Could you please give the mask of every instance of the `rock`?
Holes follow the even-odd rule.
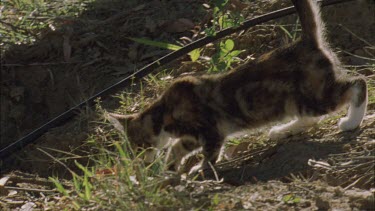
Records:
[[[375,210],[375,198],[373,193],[369,191],[365,190],[355,189],[351,189],[353,190],[347,190],[345,193],[345,195],[349,197],[349,201],[351,202],[352,209],[354,207],[361,209],[359,210]]]
[[[6,176],[0,179],[0,196],[3,196],[8,194],[9,192],[5,187],[5,186],[7,182],[10,178],[11,177]]]
[[[330,204],[327,200],[320,198],[322,197],[317,197],[315,200],[316,208],[317,206],[318,210],[329,210],[331,206]]]
[[[34,207],[36,207],[36,204],[32,202],[27,202],[27,203],[23,205],[20,209],[20,211],[30,211],[34,210]]]

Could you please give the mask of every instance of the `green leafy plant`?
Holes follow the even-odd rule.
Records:
[[[282,200],[283,200],[283,202],[287,204],[291,204],[291,205],[299,203],[301,200],[302,199],[294,194],[288,194],[284,196]]]
[[[212,211],[210,210],[215,210],[215,208],[220,202],[220,198],[218,194],[217,193],[212,197],[211,201],[211,205],[208,209],[208,210]]]
[[[228,147],[232,146],[236,146],[240,144],[241,142],[241,140],[237,138],[233,138],[231,139],[230,139],[227,141],[225,146]]]
[[[150,40],[145,38],[133,38],[129,37],[128,39],[129,39],[138,43],[140,43],[146,45],[157,47],[174,51],[178,50],[182,48],[182,46],[177,45],[163,42]],[[193,62],[197,61],[200,56],[201,50],[202,49],[195,49],[188,54]]]
[[[144,38],[134,38],[130,37],[127,39],[129,39],[138,43],[140,43],[146,45],[157,47],[161,48],[175,51],[180,49],[182,47],[180,46],[168,43],[156,41],[151,40]]]
[[[89,169],[89,168],[82,165],[76,161],[75,162],[76,166],[84,172],[84,175],[82,179],[82,177],[78,177],[73,175],[73,177],[76,181],[75,180],[74,184],[79,186],[75,186],[79,196],[85,200],[85,201],[89,201],[90,200],[92,195],[92,191],[93,185],[90,183],[89,178],[93,177],[94,173],[93,175],[92,169]],[[80,184],[78,180],[82,180]],[[81,189],[83,188],[83,190],[81,193]]]
[[[213,1],[213,18],[211,27],[209,27],[205,29],[205,34],[208,36],[214,36],[218,30],[220,30],[231,27],[236,27],[240,25],[245,19],[240,12],[230,11],[226,11],[225,8],[229,0],[217,0]]]
[[[59,181],[58,179],[51,177],[49,177],[49,181],[50,179],[54,184],[55,185],[57,190],[65,196],[69,196],[69,193],[68,192],[64,187]]]
[[[228,39],[220,42],[217,48],[217,52],[213,55],[211,60],[210,60],[208,72],[218,72],[227,70],[231,68],[232,63],[233,63],[239,60],[237,56],[244,51],[242,50],[234,50],[235,43],[232,39]]]
[[[125,135],[114,130],[108,130],[105,134],[89,137],[87,143],[91,145],[97,153],[90,157],[91,163],[96,164],[91,166],[74,161],[80,172],[78,173],[71,171],[73,178],[70,182],[71,189],[67,190],[57,179],[51,178],[59,192],[60,192],[70,200],[70,206],[77,210],[83,207],[87,208],[93,206],[109,209],[132,210],[144,210],[155,205],[160,206],[169,206],[175,202],[173,194],[160,187],[164,177],[162,176],[166,167],[163,155],[158,155],[151,164],[144,164],[143,157],[146,151],[145,149],[139,152],[133,151]],[[104,112],[101,106],[96,105],[98,112]],[[103,126],[107,126],[107,123],[103,122]],[[157,80],[156,77],[151,80]]]

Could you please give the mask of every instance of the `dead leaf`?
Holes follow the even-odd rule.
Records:
[[[10,177],[7,176],[0,179],[0,196],[2,195],[6,195],[8,194],[8,190],[5,189],[5,185],[10,178]]]
[[[30,211],[35,210],[32,208],[36,207],[36,204],[32,202],[27,202],[27,203],[23,205],[20,209],[20,211]]]
[[[115,166],[111,168],[100,169],[96,170],[95,175],[96,173],[96,176],[101,178],[109,175],[109,176],[113,175],[117,175],[117,167]]]

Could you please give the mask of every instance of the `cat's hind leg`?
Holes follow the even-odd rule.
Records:
[[[276,140],[285,138],[292,135],[300,133],[308,129],[313,126],[318,122],[320,121],[321,117],[308,117],[304,116],[306,117],[300,117],[285,124],[279,125],[272,127],[268,134],[270,139],[272,140]]]
[[[350,103],[347,116],[343,118],[341,118],[338,124],[340,129],[344,131],[352,130],[360,126],[365,115],[368,100],[367,91],[367,86],[365,80],[361,78],[357,78],[353,79],[349,82],[351,86],[350,87],[347,92],[349,103]]]

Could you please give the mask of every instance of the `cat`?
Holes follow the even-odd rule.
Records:
[[[319,8],[316,2],[312,0],[292,0],[301,22],[302,30],[301,38],[286,46],[280,47],[263,55],[258,58],[228,72],[214,75],[188,76],[175,80],[158,99],[142,112],[131,115],[108,114],[110,121],[117,125],[119,130],[125,130],[130,142],[138,145],[151,146],[161,149],[173,145],[178,165],[184,156],[200,146],[204,158],[202,162],[191,169],[190,174],[207,167],[209,161],[213,164],[217,161],[218,155],[226,137],[234,133],[254,128],[290,117],[295,119],[285,124],[273,127],[269,132],[269,139],[278,140],[294,134],[302,132],[316,124],[322,116],[330,113],[349,103],[348,115],[339,120],[338,127],[344,131],[352,130],[360,126],[366,111],[367,101],[367,87],[365,79],[361,77],[350,77],[346,75],[338,59],[325,40],[324,35],[324,26],[320,16]],[[147,160],[152,160],[155,153],[149,153]],[[183,140],[172,142],[170,138]]]

